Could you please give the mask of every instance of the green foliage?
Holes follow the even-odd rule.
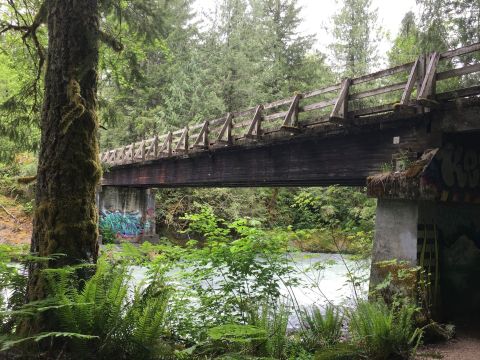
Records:
[[[348,188],[336,186],[331,186],[324,188],[312,188],[304,189],[295,196],[293,207],[299,210],[295,212],[297,218],[296,227],[306,229],[327,227],[332,228],[339,227],[343,229],[359,229],[368,231],[373,229],[373,222],[375,211],[375,201],[366,197],[365,193],[354,188]]]
[[[341,9],[333,18],[333,27],[332,34],[335,40],[330,47],[333,52],[335,62],[340,65],[341,69],[340,73],[345,77],[354,77],[366,74],[370,70],[377,60],[377,43],[380,36],[380,30],[377,24],[377,10],[372,8],[372,0],[343,0]]]
[[[415,352],[422,339],[422,331],[415,326],[414,318],[417,308],[407,302],[401,302],[394,304],[390,308],[381,302],[360,302],[355,310],[349,313],[349,322],[350,333],[353,342],[358,347],[359,353],[370,359],[392,359],[396,358],[409,359]]]
[[[204,206],[198,214],[188,214],[184,217],[189,222],[187,233],[191,238],[188,250],[185,254],[181,265],[184,270],[182,274],[183,284],[199,302],[195,310],[195,324],[189,324],[185,331],[196,336],[202,337],[202,324],[207,321],[212,325],[234,323],[247,324],[250,317],[252,307],[260,303],[273,303],[280,297],[279,280],[284,278],[287,284],[293,282],[291,275],[292,269],[285,254],[288,249],[288,241],[284,236],[270,237],[256,227],[256,223],[248,219],[241,219],[228,223],[215,216],[211,208]]]
[[[329,304],[324,310],[324,314],[321,309],[315,306],[310,309],[305,309],[301,312],[302,326],[301,338],[305,348],[311,351],[334,346],[340,341],[342,334],[342,329],[344,317],[339,308],[337,308]]]
[[[78,288],[77,272],[86,266],[44,270],[44,275],[48,285],[50,297],[41,301],[26,304],[13,313],[18,316],[17,322],[26,316],[40,317],[47,313],[50,320],[51,331],[30,336],[22,339],[14,339],[3,344],[5,349],[15,347],[28,341],[42,342],[45,338],[58,337],[74,358],[91,359],[116,359],[120,353],[127,358],[152,359],[160,355],[174,354],[165,341],[168,336],[166,324],[167,308],[172,289],[165,285],[162,274],[150,275],[144,283],[132,285],[130,263],[126,262],[110,263],[102,257],[98,263],[94,275]]]

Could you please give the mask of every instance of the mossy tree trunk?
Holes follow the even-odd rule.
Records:
[[[56,267],[84,262],[95,262],[98,254],[97,237],[97,212],[95,202],[95,190],[101,176],[101,169],[98,158],[98,143],[97,139],[98,123],[96,112],[97,104],[97,76],[99,25],[98,0],[45,0],[49,41],[45,79],[45,93],[41,125],[42,132],[36,191],[36,210],[34,216],[34,226],[31,245],[31,250],[41,256],[48,256],[52,254],[66,254],[44,264],[33,264],[30,269],[28,289],[28,300],[41,299],[48,295],[41,273],[43,267]]]

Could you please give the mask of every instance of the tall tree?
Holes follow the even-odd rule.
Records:
[[[377,9],[372,9],[372,0],[343,0],[342,6],[339,11],[333,18],[333,27],[332,34],[335,40],[330,46],[334,56],[334,62],[342,67],[342,75],[348,77],[353,77],[365,74],[370,70],[377,60],[377,45],[379,34],[379,28],[377,24]]]
[[[44,102],[41,120],[41,140],[37,178],[36,205],[31,250],[41,256],[47,256],[58,253],[66,255],[49,261],[49,266],[57,267],[62,265],[96,261],[98,251],[97,238],[97,212],[95,204],[95,190],[101,175],[101,169],[98,158],[97,132],[98,128],[97,109],[97,78],[99,27],[98,4],[97,0],[85,0],[80,2],[72,0],[45,0],[37,18],[40,23],[46,21],[48,30],[48,46]],[[37,264],[32,267],[29,280],[29,299],[34,300],[45,296],[45,285],[40,274],[41,267]]]

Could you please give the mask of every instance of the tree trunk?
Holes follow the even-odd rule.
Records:
[[[57,267],[85,262],[96,262],[98,250],[97,212],[95,202],[95,190],[101,176],[101,169],[98,157],[98,121],[96,113],[97,103],[97,75],[99,24],[97,0],[45,0],[48,29],[48,48],[44,102],[41,123],[41,137],[36,194],[36,205],[31,250],[41,256],[65,254],[44,264],[33,264],[30,268],[28,288],[28,300],[32,301],[43,298],[48,295],[44,280],[41,275],[41,269],[45,267]]]

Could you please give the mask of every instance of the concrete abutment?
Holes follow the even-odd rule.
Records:
[[[148,241],[154,243],[158,242],[158,236],[155,230],[155,190],[143,188],[102,186],[97,193],[97,204],[99,211],[99,228],[108,229],[117,241],[126,240],[134,242],[143,242]]]

